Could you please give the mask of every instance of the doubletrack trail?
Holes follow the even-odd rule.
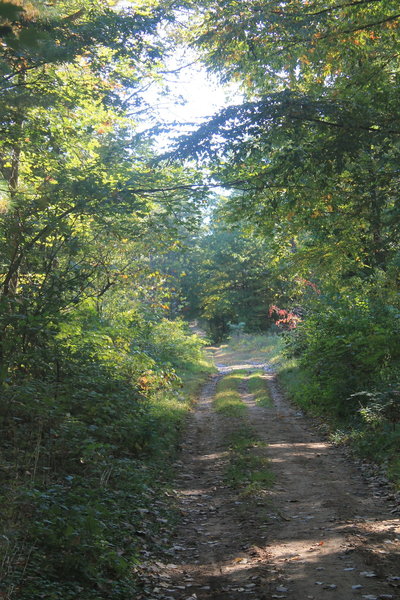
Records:
[[[211,377],[204,387],[193,413],[177,466],[176,500],[181,518],[170,547],[174,558],[157,564],[153,588],[142,595],[143,600],[266,600],[281,598],[297,600],[330,599],[351,600],[400,599],[400,530],[397,508],[383,492],[379,478],[366,480],[357,464],[340,449],[330,444],[306,418],[284,398],[268,365],[242,361],[238,365],[219,366],[219,373]],[[226,440],[237,426],[237,419],[215,412],[212,404],[218,379],[235,369],[246,369],[248,373],[261,368],[272,399],[271,406],[259,406],[249,392],[245,379],[241,389],[242,400],[246,405],[246,423],[264,444],[255,451],[264,456],[275,476],[275,483],[261,493],[245,494],[227,483],[225,476],[228,459]]]

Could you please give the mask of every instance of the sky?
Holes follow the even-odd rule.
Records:
[[[198,63],[194,63],[175,74],[167,75],[167,81],[171,94],[170,98],[161,109],[160,115],[167,120],[183,122],[198,122],[210,116],[228,104],[228,90],[219,84],[215,76],[208,75],[205,69]]]
[[[150,104],[153,123],[157,122],[167,125],[171,125],[171,135],[161,135],[161,145],[167,145],[169,137],[192,130],[203,121],[228,105],[240,102],[240,94],[237,89],[220,84],[216,76],[208,73],[199,61],[195,61],[195,56],[186,51],[180,55],[174,54],[167,63],[164,83],[166,87],[163,94],[160,86],[153,85],[143,93],[144,99]]]

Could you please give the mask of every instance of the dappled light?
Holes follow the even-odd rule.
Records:
[[[300,413],[289,406],[274,384],[273,375],[266,373],[249,361],[244,367],[240,362],[228,369],[219,366],[219,374],[206,385],[198,404],[198,410],[190,427],[175,489],[175,495],[182,517],[169,558],[174,564],[161,563],[153,579],[154,589],[158,589],[157,581],[164,581],[165,596],[177,599],[204,599],[281,598],[318,598],[321,591],[336,591],[341,599],[350,600],[359,589],[368,599],[386,593],[389,598],[396,579],[396,553],[393,546],[399,547],[399,523],[378,499],[371,496],[365,483],[353,465],[336,449],[322,439],[316,440]],[[224,380],[231,391],[239,391],[246,414],[221,413],[213,409],[213,399]],[[250,392],[250,382],[258,374],[273,401],[261,407]],[[254,486],[251,482],[254,464],[266,472],[272,470],[274,477]],[[261,462],[248,461],[251,456]]]
[[[399,0],[0,0],[0,600],[326,600],[395,600],[400,590],[398,517],[400,512],[400,237],[399,178],[400,144]]]

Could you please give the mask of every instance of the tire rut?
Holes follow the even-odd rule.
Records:
[[[273,374],[266,373],[265,377],[273,402],[272,408],[261,408],[248,399],[250,424],[268,445],[268,457],[277,479],[271,494],[271,503],[283,520],[270,526],[267,549],[271,562],[278,571],[286,589],[285,598],[328,598],[333,593],[342,600],[353,599],[358,595],[364,598],[398,598],[396,586],[399,564],[399,520],[395,518],[386,503],[372,493],[353,464],[338,449],[320,438],[301,413],[290,406],[280,391]]]
[[[261,440],[268,444],[260,452],[266,456],[276,476],[276,485],[261,495],[245,497],[224,483],[224,474],[229,458],[224,440],[237,427],[237,420],[213,412],[212,403],[218,380],[229,371],[225,367],[220,374],[212,377],[204,388],[190,423],[180,462],[177,466],[176,496],[181,517],[172,546],[174,564],[163,566],[160,576],[161,586],[156,586],[151,594],[140,597],[147,600],[267,600],[274,598],[286,598],[295,600],[328,599],[352,600],[357,597],[369,600],[398,598],[399,538],[398,524],[386,503],[372,493],[356,469],[340,451],[321,439],[300,413],[290,406],[280,392],[273,375],[266,369],[265,377],[274,404],[269,408],[258,406],[244,384],[240,391],[248,409],[247,422]],[[259,365],[246,365],[250,370]]]

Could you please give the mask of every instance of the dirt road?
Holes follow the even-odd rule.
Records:
[[[400,598],[400,530],[394,500],[384,487],[384,480],[376,477],[366,479],[357,464],[353,462],[339,449],[329,444],[307,420],[282,397],[272,373],[264,372],[273,402],[272,407],[259,406],[245,387],[240,391],[247,408],[247,423],[266,444],[256,452],[265,454],[275,475],[275,483],[261,494],[245,495],[227,484],[224,477],[228,456],[225,439],[235,426],[235,419],[215,413],[212,402],[217,380],[230,369],[220,367],[220,374],[213,377],[204,388],[191,422],[178,467],[176,493],[181,520],[170,550],[171,562],[164,560],[152,569],[153,585],[140,597],[155,600],[266,600],[281,598],[297,600],[328,599],[347,600],[361,598],[367,600]],[[244,365],[250,370],[255,365]]]

